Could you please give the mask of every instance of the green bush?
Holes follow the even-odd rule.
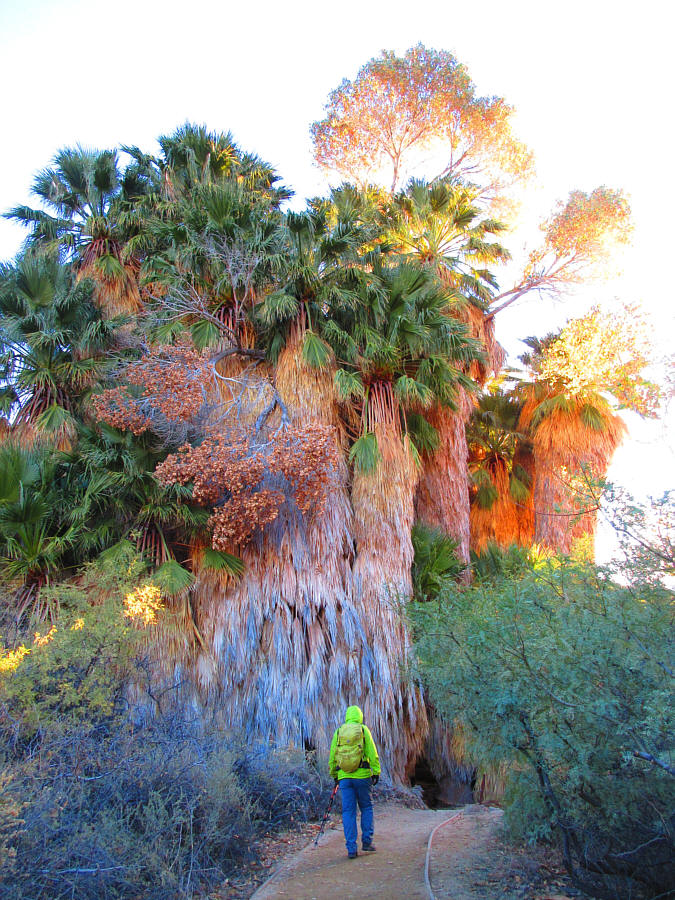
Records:
[[[414,560],[412,570],[414,597],[416,601],[429,601],[435,599],[444,586],[456,580],[465,569],[465,565],[457,556],[458,542],[440,530],[417,523],[412,528],[412,539],[414,551]]]
[[[319,814],[328,785],[304,757],[247,743],[221,728],[209,709],[190,722],[180,697],[168,693],[150,718],[150,696],[139,696],[144,683],[157,694],[150,663],[145,657],[149,632],[137,622],[153,619],[157,589],[142,580],[142,571],[132,556],[126,562],[89,567],[76,585],[63,585],[54,590],[60,612],[56,627],[0,656],[0,896],[13,900],[26,898],[187,898],[207,894],[244,862],[255,857],[255,841],[262,832]],[[132,707],[131,697],[144,702]]]
[[[533,840],[559,838],[568,869],[582,885],[590,870],[604,877],[604,886],[593,888],[598,896],[631,896],[629,886],[638,883],[652,896],[658,896],[675,882],[675,804],[673,702],[673,594],[659,579],[646,579],[639,585],[620,585],[601,569],[556,559],[511,561],[505,570],[491,565],[496,574],[478,579],[470,589],[446,587],[437,604],[412,604],[419,665],[434,704],[449,722],[460,723],[475,764],[492,769],[507,763],[510,777],[504,801],[507,821],[515,835]]]

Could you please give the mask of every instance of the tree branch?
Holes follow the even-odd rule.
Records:
[[[653,756],[652,754],[636,750],[632,753],[635,758],[639,758],[649,762],[663,769],[671,775],[675,776],[675,769]]]

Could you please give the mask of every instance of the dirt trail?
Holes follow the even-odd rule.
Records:
[[[339,813],[333,816],[331,826],[315,848],[312,844],[284,861],[269,881],[256,891],[251,900],[344,900],[351,898],[391,900],[429,900],[424,878],[427,843],[432,830],[458,812],[409,809],[396,805],[375,805],[375,842],[378,848],[375,854],[360,854],[356,860],[347,860]],[[433,840],[430,862],[430,882],[437,900],[540,900],[563,900],[580,895],[573,891],[568,893],[550,863],[516,851],[503,843],[501,836],[501,810],[476,806],[463,808],[461,816],[437,831]]]
[[[375,806],[375,835],[376,853],[359,855],[354,861],[347,858],[339,814],[333,817],[333,828],[327,830],[316,848],[312,844],[290,859],[285,861],[275,875],[252,896],[251,900],[337,900],[383,898],[406,898],[410,900],[427,900],[428,896],[424,884],[424,867],[427,842],[432,829],[451,814],[447,811],[418,810],[397,806]]]

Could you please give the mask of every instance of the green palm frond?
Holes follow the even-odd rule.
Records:
[[[586,403],[581,406],[579,413],[582,422],[587,427],[597,432],[602,432],[606,430],[607,425],[606,418],[598,407],[591,403]]]
[[[432,454],[437,450],[440,444],[440,438],[437,429],[433,426],[420,413],[407,413],[406,418],[407,428],[409,437],[420,453]]]
[[[58,404],[54,403],[42,412],[35,421],[35,425],[38,430],[46,434],[54,433],[65,430],[70,430],[74,432],[76,428],[75,420],[72,414]]]
[[[573,401],[563,393],[559,393],[542,400],[536,408],[532,416],[532,423],[535,427],[544,419],[555,412],[566,413],[571,413],[574,409]]]
[[[194,345],[199,351],[209,347],[216,347],[222,340],[222,332],[213,322],[203,319],[191,325],[190,332]]]
[[[331,358],[331,351],[329,346],[314,332],[309,330],[305,332],[303,339],[302,356],[304,361],[310,366],[314,368],[323,368],[327,365]]]
[[[170,559],[161,564],[156,570],[153,575],[153,581],[160,589],[165,594],[171,597],[176,596],[188,590],[194,582],[194,575],[188,570],[179,564],[176,560]]]
[[[430,406],[433,400],[434,394],[432,390],[426,385],[412,378],[402,374],[394,383],[394,393],[398,400],[406,406],[419,406],[426,408]]]
[[[438,529],[430,528],[417,522],[412,528],[412,539],[414,550],[414,560],[412,574],[415,600],[419,602],[430,601],[436,599],[445,586],[457,579],[465,567],[457,554],[458,542]]]
[[[352,362],[356,359],[358,351],[358,347],[352,336],[335,321],[329,318],[323,325],[322,333],[324,338],[331,347],[336,355],[347,362]]]
[[[39,484],[42,476],[41,456],[36,452],[31,451],[9,444],[0,445],[0,505],[17,502],[22,491]]]
[[[263,324],[267,325],[271,325],[287,321],[296,317],[299,314],[300,306],[297,299],[284,291],[278,291],[266,295],[264,299],[256,309],[258,315]]]
[[[338,397],[347,402],[353,398],[363,398],[365,391],[363,381],[358,373],[339,368],[335,373],[334,380],[335,387]]]
[[[489,474],[485,468],[480,467],[471,472],[471,477],[476,490],[475,501],[482,509],[491,509],[499,496],[497,489],[495,487]]]
[[[530,490],[526,483],[522,482],[512,471],[509,481],[509,487],[510,495],[516,503],[525,503],[528,499],[530,494]]]
[[[239,578],[243,574],[245,566],[242,560],[238,557],[223,551],[218,551],[208,547],[203,550],[202,563],[204,567],[217,571],[223,572],[235,578]]]
[[[381,459],[381,454],[378,445],[377,438],[374,432],[366,432],[357,439],[350,450],[349,457],[349,461],[363,473],[368,473],[376,469]]]

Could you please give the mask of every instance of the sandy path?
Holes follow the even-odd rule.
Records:
[[[502,833],[502,810],[475,805],[464,807],[460,815],[450,810],[439,811],[410,809],[397,805],[375,804],[375,840],[378,850],[373,854],[361,854],[353,861],[347,860],[339,812],[333,815],[331,827],[322,838],[317,849],[311,845],[285,860],[272,878],[253,895],[251,900],[368,900],[429,900],[424,880],[424,871],[428,839],[434,827],[453,817],[452,821],[440,828],[434,836],[430,858],[430,881],[436,900],[567,900],[581,894],[565,884],[551,859],[541,857],[529,848],[517,849],[505,842]]]
[[[433,828],[453,814],[447,810],[441,811],[410,809],[399,806],[383,806],[375,805],[375,835],[376,853],[359,855],[356,860],[348,860],[346,852],[339,813],[333,817],[333,827],[324,834],[317,848],[311,845],[283,863],[272,878],[255,893],[250,900],[337,900],[380,898],[403,898],[407,900],[427,900],[428,896],[424,884],[424,865],[428,838]]]
[[[503,812],[499,809],[473,805],[465,807],[459,817],[437,831],[434,837],[430,857],[430,881],[436,900],[568,900],[585,896],[573,887],[562,869],[561,862],[556,855],[529,847],[517,848],[506,841],[502,832]]]
[[[501,866],[499,836],[502,818],[502,810],[475,805],[466,807],[458,818],[438,830],[434,836],[430,858],[430,881],[436,900],[474,900],[491,897],[506,898],[512,896],[504,890],[504,873]]]

